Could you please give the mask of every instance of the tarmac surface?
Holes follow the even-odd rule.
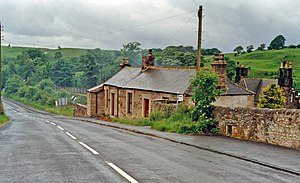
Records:
[[[138,127],[119,124],[88,118],[79,118],[59,116],[40,111],[5,99],[5,111],[11,118],[11,122],[0,129],[0,182],[300,182],[300,151],[266,144],[239,140],[220,136],[203,136],[183,135],[153,130],[149,127]]]

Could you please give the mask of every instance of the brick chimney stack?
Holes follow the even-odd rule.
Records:
[[[122,58],[122,63],[121,61],[120,67],[123,68],[126,66],[131,66],[131,65],[128,58],[124,59],[126,58]]]
[[[154,66],[155,61],[155,57],[152,52],[152,49],[149,49],[149,52],[147,56],[143,56],[142,61],[142,70],[146,70],[150,67],[148,66]]]
[[[224,54],[215,54],[214,61],[211,65],[214,71],[219,77],[219,83],[218,85],[222,90],[227,91],[227,64],[224,57]]]
[[[242,64],[241,66],[239,62],[237,62],[236,70],[235,83],[239,83],[242,78],[248,78],[248,74],[250,67],[246,67]]]

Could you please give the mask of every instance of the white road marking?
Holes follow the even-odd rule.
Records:
[[[94,154],[96,155],[99,154],[98,152],[90,147],[84,143],[83,142],[79,142],[79,144],[80,144],[86,148]]]
[[[121,169],[112,163],[108,163],[108,162],[106,163],[110,166],[116,171],[130,182],[133,183],[137,183],[139,182],[134,179]]]
[[[51,124],[55,126],[56,124],[52,122],[50,122]]]
[[[73,139],[76,140],[77,138],[68,132],[65,133]]]
[[[46,123],[49,123],[48,119],[47,121],[46,119]]]
[[[64,129],[62,127],[58,126],[56,127],[60,129],[60,130],[64,131]]]

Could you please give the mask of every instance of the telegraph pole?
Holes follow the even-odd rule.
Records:
[[[198,50],[197,61],[197,70],[200,70],[201,60],[201,50],[202,34],[202,12],[203,8],[201,4],[199,7],[198,14],[198,22],[199,20],[198,27],[198,45],[197,52]]]
[[[3,114],[4,111],[2,109],[2,93],[1,95],[2,87],[2,43],[1,45],[2,41],[2,34],[3,28],[0,20],[0,114]]]

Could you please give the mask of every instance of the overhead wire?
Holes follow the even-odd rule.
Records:
[[[171,35],[171,37],[166,41],[165,45],[168,45],[170,41],[172,41],[174,37],[178,34],[187,23],[189,23],[194,16],[192,13],[192,16],[191,16],[182,24],[181,25],[173,35]]]
[[[171,19],[186,15],[192,13],[196,12],[198,10],[192,10],[194,11],[189,11],[182,14],[176,15],[175,15],[168,17],[144,23],[136,25],[129,26],[121,29],[118,29],[106,32],[96,35],[88,37],[83,38],[85,39],[89,39],[101,37],[105,35],[112,34],[120,32],[126,31],[140,27],[151,24],[155,23],[160,22]],[[83,40],[74,40],[76,41],[72,41],[62,42],[62,46],[64,44],[68,44],[81,41]]]
[[[96,38],[111,34],[122,32],[123,32],[137,28],[147,25],[152,24],[159,22],[162,22],[171,19],[186,15],[192,13],[197,12],[197,10],[193,10],[180,14],[171,16],[159,19],[152,21],[147,22],[140,24],[130,26],[123,28],[110,31],[106,32],[100,34],[87,37],[82,38],[85,39],[96,39]],[[64,44],[68,44],[78,42],[83,40],[81,39],[82,40],[78,40],[62,42],[58,45],[63,46]],[[4,39],[2,39],[6,42],[13,45],[20,45],[20,44],[16,44],[15,42]],[[182,29],[185,24],[190,21],[191,18],[190,18],[178,29]],[[176,34],[177,34],[179,30],[175,33]],[[22,45],[26,45],[27,44],[22,44],[21,42]],[[34,46],[38,46],[40,45],[36,45]]]

